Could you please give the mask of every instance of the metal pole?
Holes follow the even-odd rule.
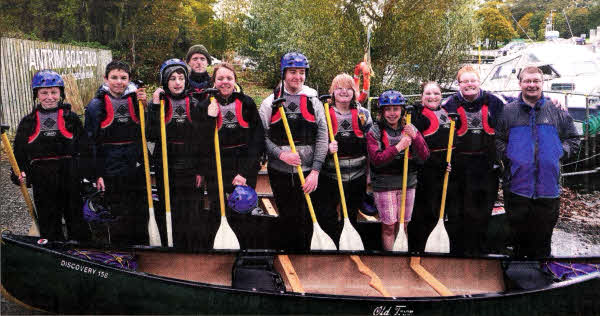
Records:
[[[587,128],[584,132],[585,159],[589,157],[589,143],[590,139],[589,134],[589,128]],[[584,177],[584,187],[586,191],[590,192],[591,190],[589,180],[589,174],[585,174]],[[590,118],[588,99],[588,96],[585,97],[586,109],[586,121],[589,122]],[[585,164],[586,170],[589,170],[590,166],[590,161],[586,161]]]

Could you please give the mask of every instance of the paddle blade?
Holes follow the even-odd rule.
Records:
[[[153,208],[149,208],[149,219],[148,226],[149,242],[150,246],[161,246],[161,240],[160,236],[155,217],[154,210]]]
[[[313,222],[313,232],[310,250],[337,250],[336,246],[331,237],[326,234],[319,226],[318,222]]]
[[[173,240],[172,225],[172,221],[171,212],[169,211],[170,212],[166,212],[166,216],[167,232],[167,237],[168,247],[173,247]]]
[[[339,244],[339,250],[348,251],[360,251],[364,250],[364,246],[361,238],[359,234],[351,224],[348,218],[344,218],[344,225],[341,234]]]
[[[408,244],[407,237],[404,230],[404,226],[401,222],[400,225],[398,233],[395,241],[392,250],[398,252],[407,252],[408,250]]]
[[[443,219],[439,219],[437,224],[429,236],[427,240],[425,248],[425,252],[446,253],[450,253],[450,244],[448,235],[446,229],[445,231],[444,223]]]
[[[34,222],[33,222],[29,229],[28,236],[39,237],[40,237],[39,229],[38,228],[36,223]]]
[[[213,247],[215,249],[225,249],[236,250],[240,249],[240,245],[238,240],[235,234],[229,225],[225,216],[221,216],[221,221],[220,226],[216,234]]]

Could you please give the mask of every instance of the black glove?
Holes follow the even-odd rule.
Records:
[[[11,180],[15,185],[20,186],[20,182],[19,177],[15,174],[13,170],[11,170]],[[26,187],[31,188],[31,183],[28,176],[27,178],[26,176]]]
[[[14,184],[18,186],[20,185],[19,177],[14,173],[15,172],[11,170],[10,176],[11,180],[13,183]]]

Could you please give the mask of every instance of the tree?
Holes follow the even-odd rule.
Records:
[[[381,91],[388,88],[395,88],[407,93],[420,93],[419,83],[430,80],[437,81],[441,83],[451,81],[458,69],[462,57],[475,41],[477,26],[472,11],[472,1],[387,1],[380,10],[365,7],[365,11],[376,12],[381,11],[381,15],[371,15],[374,27],[373,42],[373,59],[376,72],[382,75],[374,82],[376,91]]]
[[[531,27],[531,20],[534,14],[530,12],[526,14],[518,21],[517,31],[519,35],[523,38],[535,38],[535,32]]]
[[[307,79],[313,86],[323,92],[327,90],[333,77],[340,72],[350,72],[358,61],[362,59],[364,52],[365,33],[359,17],[352,5],[340,0],[327,0],[323,1],[311,0],[265,0],[253,2],[245,25],[249,35],[249,47],[244,51],[258,63],[258,69],[265,84],[272,88],[279,79],[279,59],[285,53],[293,50],[302,52],[309,60],[311,66]]]
[[[502,15],[498,9],[491,8],[482,8],[476,11],[476,17],[481,19],[481,37],[490,39],[491,48],[496,48],[499,42],[505,42],[517,36],[517,35],[510,22]]]

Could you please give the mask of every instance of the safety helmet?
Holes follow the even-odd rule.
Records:
[[[42,88],[59,87],[61,92],[61,96],[64,100],[65,96],[64,91],[64,82],[61,76],[56,72],[51,70],[45,69],[46,70],[41,70],[35,74],[32,79],[31,85],[33,92],[34,100],[37,96],[37,89]]]
[[[168,84],[169,78],[174,71],[179,68],[183,70],[185,79],[185,90],[189,89],[189,84],[188,68],[187,64],[183,61],[175,58],[164,61],[160,68],[159,75],[159,83],[167,93],[168,91]]]
[[[310,67],[307,59],[302,53],[296,52],[289,52],[282,56],[280,64],[280,70],[281,78],[284,78],[284,72],[286,68],[305,68],[307,73]]]
[[[372,216],[377,215],[378,211],[374,202],[374,197],[372,192],[365,192],[360,210],[360,211],[366,215]]]
[[[257,205],[258,198],[256,192],[252,187],[248,186],[240,186],[235,187],[232,193],[229,195],[227,203],[228,207],[241,214],[245,214],[253,210]]]
[[[83,207],[83,216],[85,221],[89,223],[102,223],[111,222],[115,220],[116,218],[111,212],[110,208],[106,204],[104,198],[104,191],[98,191],[93,193],[86,198]]]
[[[396,90],[387,90],[380,95],[378,99],[378,105],[379,109],[382,109],[387,106],[397,105],[405,107],[406,103],[407,103],[405,98],[402,94],[402,93]]]

